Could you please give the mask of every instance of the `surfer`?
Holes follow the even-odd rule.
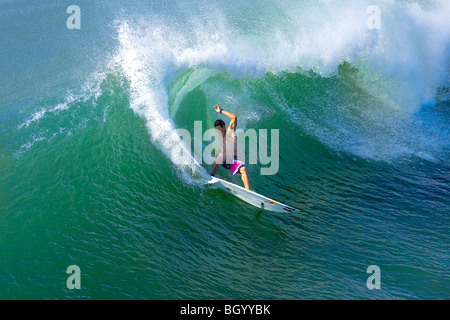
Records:
[[[218,169],[222,166],[231,171],[233,175],[240,174],[244,185],[245,189],[249,190],[249,182],[244,162],[239,159],[237,152],[237,138],[235,134],[235,130],[237,125],[237,116],[233,113],[223,110],[217,104],[213,107],[216,112],[224,114],[231,119],[231,120],[227,129],[223,120],[219,119],[215,121],[214,126],[220,137],[222,137],[222,152],[217,156],[211,172],[211,176],[215,175]]]

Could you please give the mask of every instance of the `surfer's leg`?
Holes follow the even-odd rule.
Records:
[[[214,176],[220,167],[223,163],[223,153],[220,153],[216,158],[211,172],[211,176]]]
[[[244,184],[245,188],[245,189],[249,190],[249,182],[245,166],[244,166],[242,167],[241,167],[239,171],[241,175],[241,178]]]

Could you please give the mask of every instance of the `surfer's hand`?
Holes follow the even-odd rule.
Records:
[[[221,112],[221,108],[217,105],[216,105],[212,108],[214,108],[216,112],[220,113]]]

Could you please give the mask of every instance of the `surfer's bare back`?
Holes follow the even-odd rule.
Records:
[[[224,114],[231,119],[231,120],[227,129],[223,120],[219,119],[215,120],[214,126],[220,137],[222,137],[222,152],[217,156],[211,172],[211,176],[215,175],[220,166],[230,170],[233,175],[240,174],[245,188],[249,191],[249,183],[245,165],[243,161],[238,157],[237,138],[235,134],[235,130],[237,125],[237,117],[234,113],[224,110],[217,105],[213,107],[216,112]]]

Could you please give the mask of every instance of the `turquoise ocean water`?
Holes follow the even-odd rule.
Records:
[[[450,185],[450,92],[450,6],[448,1],[102,1],[0,0],[0,299],[448,299],[450,295]],[[265,212],[206,184],[204,176],[212,166],[202,163],[180,166],[177,152],[182,144],[176,130],[182,128],[194,133],[194,121],[202,121],[203,130],[210,128],[218,115],[211,107],[216,104],[238,115],[238,129],[279,129],[279,169],[276,175],[260,175],[261,163],[247,165],[252,190],[303,210],[299,215]],[[68,7],[75,4],[81,9],[81,29],[67,29]],[[70,264],[81,269],[81,290],[70,290],[66,284]],[[377,264],[381,271],[381,289],[368,290],[368,266]],[[379,6],[381,29],[368,29],[369,5]],[[220,168],[219,175],[240,185],[240,179]]]

